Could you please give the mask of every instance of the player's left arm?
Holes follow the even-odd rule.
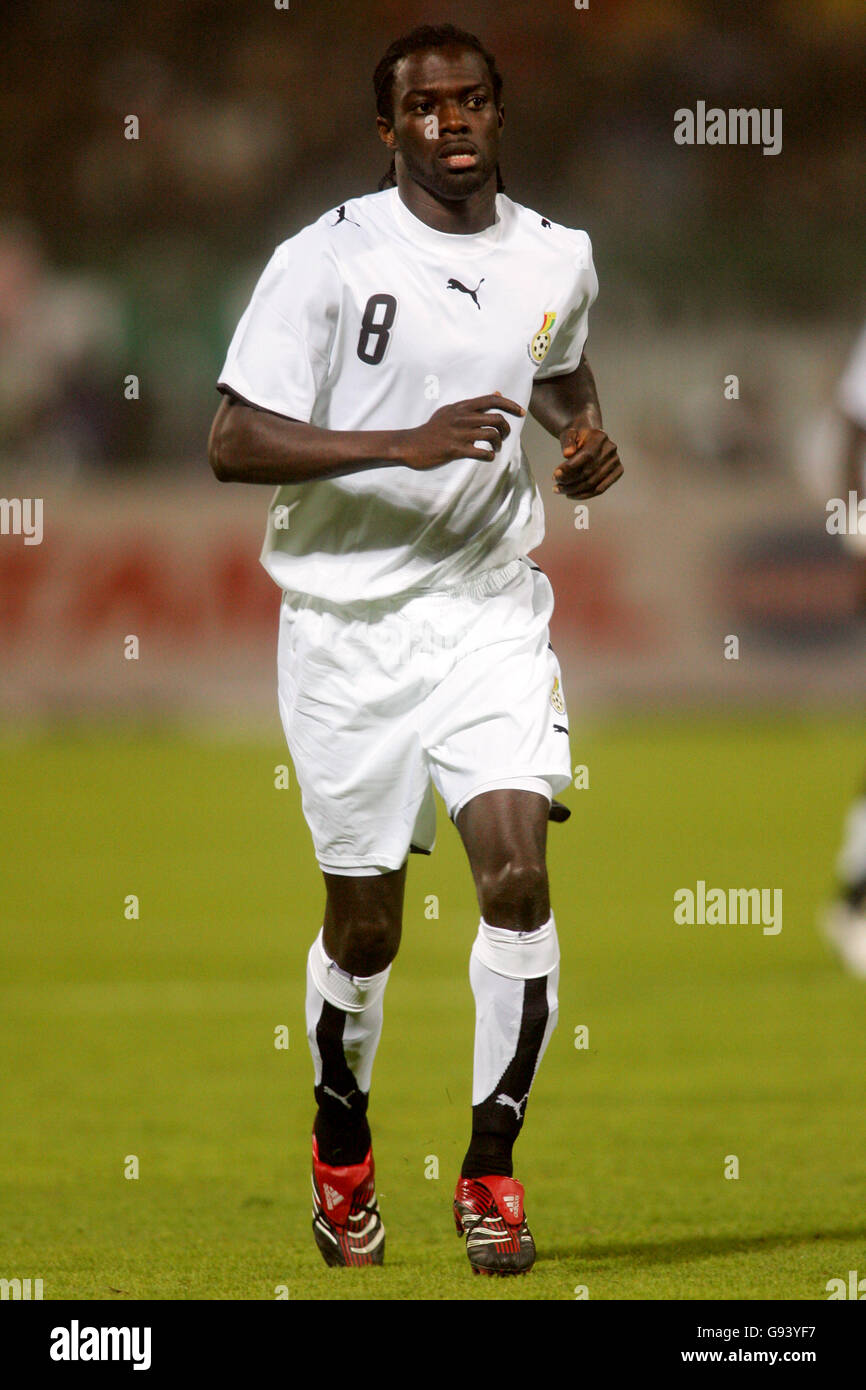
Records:
[[[564,458],[554,473],[554,490],[570,498],[587,499],[604,493],[624,472],[616,447],[603,429],[601,412],[593,374],[584,353],[575,372],[535,382],[529,404],[530,412],[548,432],[559,438]]]

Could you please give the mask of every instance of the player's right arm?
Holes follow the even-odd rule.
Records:
[[[331,224],[320,219],[278,247],[262,273],[232,339],[218,385],[224,395],[211,428],[208,453],[213,471],[218,480],[284,486],[337,477],[373,468],[403,466],[416,470],[432,469],[464,457],[486,462],[495,458],[509,432],[508,415],[524,415],[522,407],[497,393],[444,405],[419,427],[388,430],[333,430],[312,424],[316,404],[335,368],[337,331],[345,299],[344,274],[331,246]]]
[[[231,394],[224,395],[214,419],[209,438],[208,458],[215,475],[220,482],[245,482],[280,486],[330,478],[382,466],[405,466],[422,472],[461,458],[494,459],[511,430],[505,415],[524,416],[522,406],[496,393],[440,407],[423,426],[397,431],[339,431],[327,430],[247,404]]]

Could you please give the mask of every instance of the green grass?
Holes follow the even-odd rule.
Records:
[[[43,1277],[46,1298],[272,1299],[279,1284],[298,1298],[572,1299],[581,1284],[593,1299],[826,1299],[826,1281],[865,1267],[866,988],[840,972],[813,929],[816,909],[828,891],[844,810],[863,773],[866,725],[840,720],[621,722],[572,734],[573,761],[589,764],[590,789],[566,794],[575,814],[565,826],[551,826],[549,863],[563,958],[559,1024],[535,1086],[517,1156],[540,1258],[527,1280],[473,1280],[450,1219],[450,1196],[468,1135],[473,1009],[466,968],[478,910],[458,837],[442,813],[435,855],[410,863],[403,948],[392,973],[371,1106],[381,1201],[389,1237],[384,1270],[327,1271],[309,1234],[308,1136],[312,1115],[311,1066],[303,1030],[304,957],[321,920],[323,891],[295,789],[275,791],[272,769],[286,758],[280,741],[234,744],[150,731],[62,734],[3,744],[5,822],[0,843],[3,931],[0,1037],[5,1072],[0,1123],[0,1276]],[[784,930],[764,937],[759,926],[674,926],[673,892],[702,878],[710,885],[783,888]],[[124,919],[124,898],[139,895],[140,920]],[[287,1052],[272,1045],[278,1024],[291,1030]],[[589,1049],[574,1049],[575,1026],[589,1026]],[[724,1179],[726,1155],[738,1156],[740,1179]],[[124,1179],[125,1157],[138,1156],[140,1179]],[[425,918],[426,895],[439,897],[439,920]],[[428,1155],[439,1158],[439,1180],[424,1178]]]

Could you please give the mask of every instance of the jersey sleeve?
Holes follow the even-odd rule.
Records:
[[[337,266],[315,223],[278,247],[260,277],[249,304],[236,327],[218,383],[218,390],[228,391],[252,405],[309,423],[316,400],[326,380],[339,311],[341,284]]]
[[[588,337],[588,320],[589,310],[598,293],[598,282],[594,266],[590,238],[585,232],[577,232],[572,267],[573,281],[568,300],[556,328],[551,346],[535,375],[535,380],[539,381],[573,372],[577,369]]]
[[[837,392],[837,401],[842,414],[866,431],[866,327],[861,332],[839,384]]]

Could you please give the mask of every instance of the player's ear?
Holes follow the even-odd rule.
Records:
[[[393,151],[396,147],[396,138],[391,123],[385,118],[377,115],[376,122],[379,137],[388,148]]]
[[[498,109],[498,125],[500,130],[504,127],[505,119],[505,109],[503,104]]]

